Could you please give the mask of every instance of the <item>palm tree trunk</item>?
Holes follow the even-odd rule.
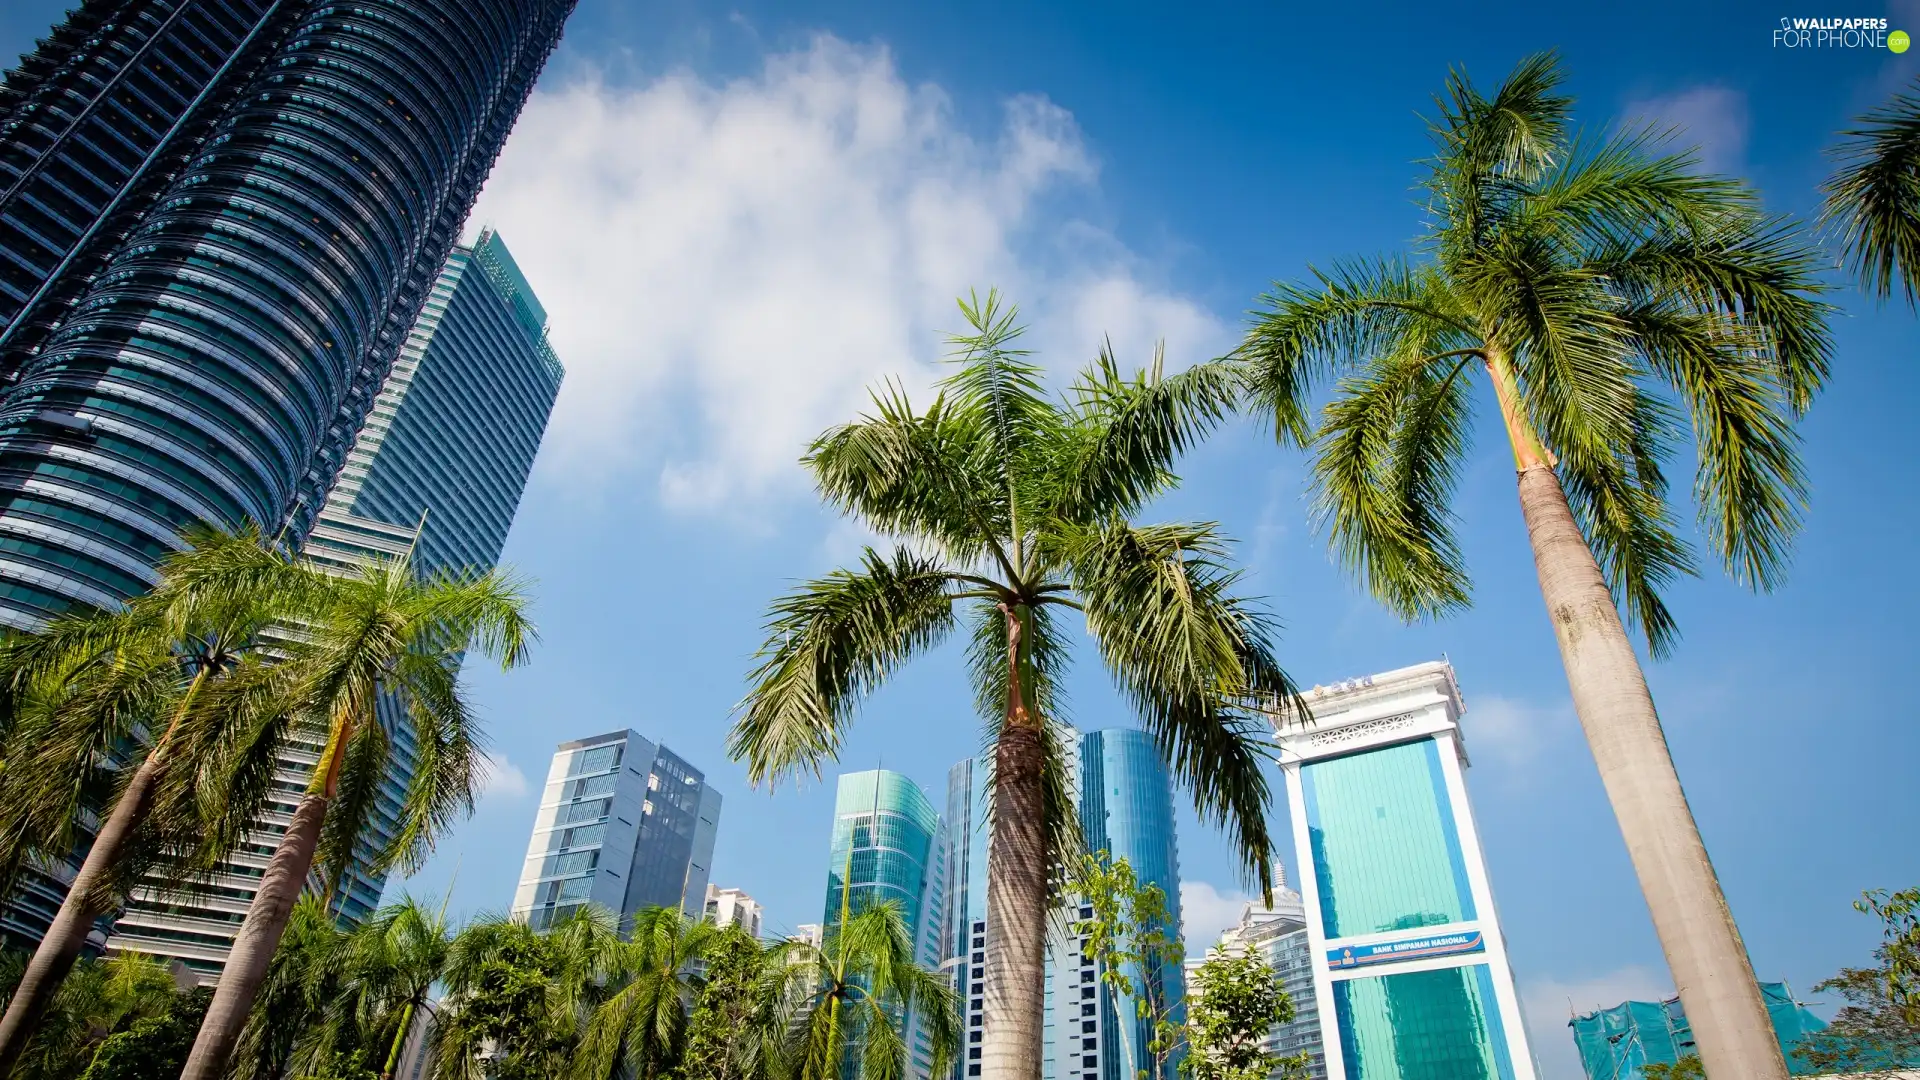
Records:
[[[98,897],[102,884],[120,864],[131,838],[151,806],[173,738],[208,674],[204,667],[192,679],[171,722],[142,761],[97,834],[48,931],[33,954],[0,1022],[0,1078],[10,1075],[49,1005],[75,962],[96,919],[104,912]]]
[[[1519,495],[1545,603],[1555,630],[1576,709],[1637,873],[1707,1075],[1735,1080],[1786,1080],[1787,1070],[1746,952],[1687,803],[1640,666],[1606,582],[1552,468],[1528,454],[1519,474]]]
[[[991,839],[989,849],[982,1071],[984,1080],[1038,1080],[1041,1075],[1045,943],[1048,873],[1044,840],[1044,743],[1039,721],[1026,707],[1021,678],[1021,624],[1017,614],[1007,611],[1010,673],[1007,714],[996,747]]]
[[[231,951],[180,1080],[220,1080],[247,1019],[271,959],[286,928],[292,910],[307,881],[335,785],[330,779],[321,790],[306,794],[297,807],[287,833],[275,851]]]
[[[402,1013],[399,1026],[380,1076],[380,1080],[392,1080],[401,1054],[411,1029],[413,1021],[415,1004],[409,1000]]]
[[[158,749],[142,762],[95,838],[52,923],[31,958],[0,1023],[0,1078],[9,1075],[81,951],[96,919],[104,912],[97,895],[103,882],[118,865],[136,828],[150,806],[160,773]]]

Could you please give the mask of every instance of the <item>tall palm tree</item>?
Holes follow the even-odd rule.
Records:
[[[394,753],[389,723],[410,723],[415,743],[412,781],[403,799],[400,824],[391,842],[373,856],[374,869],[416,866],[436,834],[457,815],[470,810],[483,762],[481,736],[458,681],[461,659],[471,649],[496,658],[507,668],[520,662],[533,636],[519,585],[497,571],[470,577],[417,577],[405,557],[332,582],[284,644],[282,666],[294,673],[289,710],[321,733],[318,765],[268,866],[236,939],[181,1080],[214,1080],[223,1074],[299,894],[316,867],[329,882],[337,882],[351,859]],[[379,714],[383,700],[405,713],[388,721]]]
[[[900,1021],[909,1014],[919,1018],[931,1049],[930,1075],[943,1075],[959,1055],[962,1039],[957,994],[942,976],[917,966],[913,958],[913,941],[899,902],[890,900],[869,907],[832,926],[820,947],[799,940],[789,944],[783,972],[787,995],[795,1000],[787,1058],[794,1080],[840,1080],[850,1054],[857,1054],[860,1080],[904,1080],[909,1066],[909,1047]]]
[[[1823,222],[1838,231],[1845,261],[1869,295],[1882,302],[1898,291],[1913,308],[1917,295],[1916,271],[1920,269],[1920,94],[1896,94],[1888,103],[1858,119],[1856,127],[1841,133],[1845,139],[1832,152],[1840,167],[1822,187],[1827,196],[1823,209]]]
[[[308,892],[296,903],[285,934],[276,950],[235,1053],[230,1071],[235,1080],[282,1080],[312,1062],[314,1034],[324,1028],[342,994],[349,934],[340,928],[322,896]]]
[[[972,332],[951,339],[959,366],[923,412],[895,387],[875,396],[871,414],[822,434],[804,459],[829,503],[899,542],[887,555],[868,548],[859,567],[809,582],[773,605],[767,640],[729,744],[756,783],[814,771],[835,755],[862,697],[909,659],[942,642],[965,617],[975,700],[993,746],[983,1073],[994,1080],[1039,1077],[1045,922],[1057,869],[1076,843],[1058,731],[1057,681],[1066,667],[1072,634],[1060,621],[1069,611],[1083,616],[1108,668],[1207,819],[1223,822],[1256,881],[1272,880],[1261,723],[1250,710],[1257,698],[1295,694],[1270,653],[1268,618],[1233,592],[1238,575],[1225,564],[1225,541],[1211,524],[1136,524],[1129,519],[1174,483],[1175,457],[1232,407],[1233,374],[1218,364],[1167,376],[1157,356],[1151,370],[1126,378],[1105,349],[1062,401],[1044,395],[1038,367],[1012,345],[1021,332],[1014,311],[992,293],[960,304]]]
[[[607,974],[610,994],[594,1011],[578,1059],[579,1080],[613,1080],[617,1075],[652,1080],[678,1065],[683,1047],[692,995],[700,983],[695,970],[719,935],[718,927],[701,919],[689,919],[677,908],[651,907],[636,913],[629,940],[613,951]]]
[[[1793,425],[1826,377],[1830,348],[1813,251],[1785,220],[1767,216],[1744,183],[1698,174],[1690,156],[1661,155],[1648,135],[1576,138],[1553,56],[1527,58],[1489,98],[1456,72],[1434,123],[1426,238],[1415,258],[1352,263],[1270,294],[1243,347],[1244,373],[1283,441],[1312,446],[1320,507],[1337,553],[1394,612],[1413,620],[1463,608],[1470,593],[1449,502],[1469,446],[1472,381],[1485,373],[1514,457],[1523,518],[1576,707],[1624,836],[1709,1075],[1770,1080],[1787,1075],[1744,949],[1695,825],[1616,599],[1660,657],[1677,635],[1660,589],[1697,566],[1669,511],[1664,466],[1690,423],[1699,465],[1694,495],[1709,544],[1737,580],[1763,590],[1780,580],[1805,493]],[[1317,431],[1307,413],[1318,384],[1339,377]]]
[[[63,858],[80,842],[79,824],[103,807],[104,817],[57,915],[34,953],[0,1024],[0,1076],[15,1062],[101,915],[115,907],[141,875],[159,868],[163,877],[188,878],[236,845],[269,795],[280,726],[260,726],[257,710],[241,705],[276,679],[267,660],[268,629],[315,596],[312,581],[263,544],[257,533],[189,532],[186,549],[161,562],[161,585],[117,613],[81,613],[55,620],[42,634],[17,637],[0,647],[0,681],[4,681],[12,748],[0,780],[0,879],[8,879],[31,858]]]

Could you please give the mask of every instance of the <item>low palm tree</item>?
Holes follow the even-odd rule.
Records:
[[[1869,295],[1882,302],[1898,291],[1913,308],[1917,294],[1916,270],[1920,270],[1920,94],[1903,93],[1857,120],[1857,126],[1841,133],[1844,140],[1831,152],[1840,167],[1824,185],[1823,223],[1837,231],[1845,261]]]
[[[650,907],[636,913],[628,940],[612,951],[607,976],[607,997],[593,1012],[578,1059],[580,1080],[613,1080],[618,1076],[649,1080],[676,1069],[683,1049],[692,996],[701,982],[695,970],[719,935],[718,927],[704,920],[687,918],[678,908]]]
[[[1274,418],[1281,440],[1312,446],[1319,503],[1337,554],[1393,612],[1414,620],[1466,606],[1470,584],[1453,530],[1452,491],[1468,452],[1473,381],[1485,375],[1516,465],[1521,510],[1573,697],[1710,1075],[1775,1080],[1787,1075],[1743,946],[1687,804],[1618,601],[1660,657],[1678,633],[1661,588],[1697,566],[1670,513],[1664,469],[1688,422],[1700,464],[1693,495],[1711,548],[1738,581],[1763,590],[1780,581],[1806,493],[1792,420],[1808,407],[1827,374],[1830,347],[1814,252],[1788,222],[1766,215],[1746,184],[1699,174],[1690,157],[1660,154],[1647,135],[1575,138],[1555,58],[1525,60],[1489,98],[1458,73],[1450,79],[1433,132],[1426,238],[1415,258],[1352,263],[1268,295],[1240,354],[1256,402]],[[1333,396],[1317,426],[1308,417],[1313,394],[1334,377]]]
[[[323,1029],[342,996],[349,934],[340,928],[322,896],[308,892],[296,903],[285,934],[274,954],[229,1069],[234,1080],[280,1080],[318,1064],[313,1047],[315,1033]]]
[[[446,920],[443,902],[437,911],[407,895],[397,903],[380,908],[372,919],[346,936],[341,956],[340,989],[329,1024],[345,1034],[337,1043],[365,1050],[368,1064],[378,1068],[380,1080],[391,1080],[418,1011],[430,1009],[429,998],[434,984],[442,977],[450,956],[453,935]]]
[[[311,580],[262,543],[258,533],[193,530],[185,537],[188,547],[160,563],[161,585],[117,613],[79,613],[55,620],[42,634],[18,636],[0,647],[0,672],[12,751],[0,776],[0,887],[30,860],[66,857],[81,841],[80,826],[101,812],[98,830],[57,914],[36,950],[0,1024],[0,1076],[16,1061],[100,917],[115,907],[144,874],[179,880],[194,876],[236,845],[268,798],[280,730],[240,704],[275,679],[266,657],[270,628],[316,596]]]
[[[914,963],[912,936],[898,901],[885,901],[858,912],[831,927],[819,947],[798,940],[786,946],[785,995],[791,999],[790,1044],[785,1054],[793,1080],[839,1080],[851,1059],[861,1080],[904,1080],[908,1073],[910,1051],[902,1021],[910,1015],[918,1019],[930,1047],[930,1075],[942,1076],[959,1056],[962,1038],[958,996],[945,978]]]
[[[1061,618],[1082,615],[1109,670],[1206,819],[1222,822],[1255,881],[1271,882],[1263,723],[1251,710],[1259,700],[1295,694],[1271,654],[1268,618],[1233,592],[1238,576],[1225,562],[1226,542],[1210,523],[1136,524],[1130,519],[1175,482],[1173,461],[1188,444],[1225,416],[1233,403],[1233,374],[1217,363],[1166,376],[1157,357],[1151,370],[1127,378],[1105,349],[1062,401],[1044,394],[1038,367],[1016,348],[1017,314],[994,293],[959,304],[972,332],[952,338],[958,366],[923,412],[895,387],[875,396],[871,414],[819,436],[804,459],[825,499],[855,519],[899,541],[888,554],[868,548],[859,566],[809,582],[773,604],[766,641],[729,744],[756,784],[818,770],[836,754],[861,699],[910,659],[942,642],[965,620],[975,701],[993,749],[983,1066],[991,1080],[1039,1077],[1045,926],[1062,856],[1078,847],[1058,726],[1057,684],[1068,663],[1071,635]]]
[[[373,855],[372,869],[410,869],[421,860],[435,835],[459,814],[470,811],[483,764],[483,743],[457,677],[464,653],[477,650],[510,667],[520,662],[533,636],[519,585],[501,573],[419,578],[405,557],[333,581],[281,647],[290,685],[277,688],[273,707],[310,726],[321,740],[317,767],[268,866],[238,934],[181,1080],[215,1080],[223,1075],[295,904],[312,871],[335,883],[347,869],[394,754],[391,724],[410,724],[415,744],[412,781],[403,798],[399,826],[391,842]]]
[[[110,1035],[125,1030],[141,1019],[165,1014],[177,998],[174,977],[156,958],[138,953],[124,953],[109,958],[80,960],[60,987],[9,1075],[21,1080],[69,1080],[85,1071],[100,1044]]]

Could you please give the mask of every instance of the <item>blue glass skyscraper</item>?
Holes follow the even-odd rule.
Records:
[[[0,110],[0,466],[0,624],[30,628],[75,605],[112,607],[154,581],[153,567],[190,523],[260,524],[268,535],[305,536],[317,515],[537,74],[555,45],[574,0],[242,0],[212,5],[181,0],[111,0],[86,6],[8,76]]]
[[[353,574],[366,562],[407,554],[422,573],[483,571],[493,567],[505,541],[564,374],[547,339],[545,313],[501,238],[487,229],[472,246],[453,249],[404,343],[303,549],[308,559]],[[175,958],[207,976],[218,972],[277,835],[290,821],[292,802],[282,802],[264,814],[259,835],[241,846],[208,888],[185,896],[156,887],[136,890],[109,946]],[[379,905],[386,878],[367,869],[372,856],[399,828],[400,795],[411,779],[414,743],[411,725],[398,701],[382,700],[377,709],[393,740],[396,770],[373,808],[371,826],[359,845],[362,855],[331,895],[335,913],[346,925],[362,921]],[[293,744],[281,765],[283,784],[303,787],[322,749],[317,743]]]

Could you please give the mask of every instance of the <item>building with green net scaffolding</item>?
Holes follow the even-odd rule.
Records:
[[[1578,1016],[1569,1021],[1588,1080],[1641,1080],[1649,1064],[1676,1064],[1682,1058],[1696,1053],[1694,1038],[1678,997],[1659,1002],[1627,1001],[1617,1006]],[[1793,999],[1785,983],[1761,983],[1760,989],[1792,1076],[1812,1075],[1819,1071],[1796,1059],[1795,1049],[1810,1036],[1824,1029],[1827,1024]]]

